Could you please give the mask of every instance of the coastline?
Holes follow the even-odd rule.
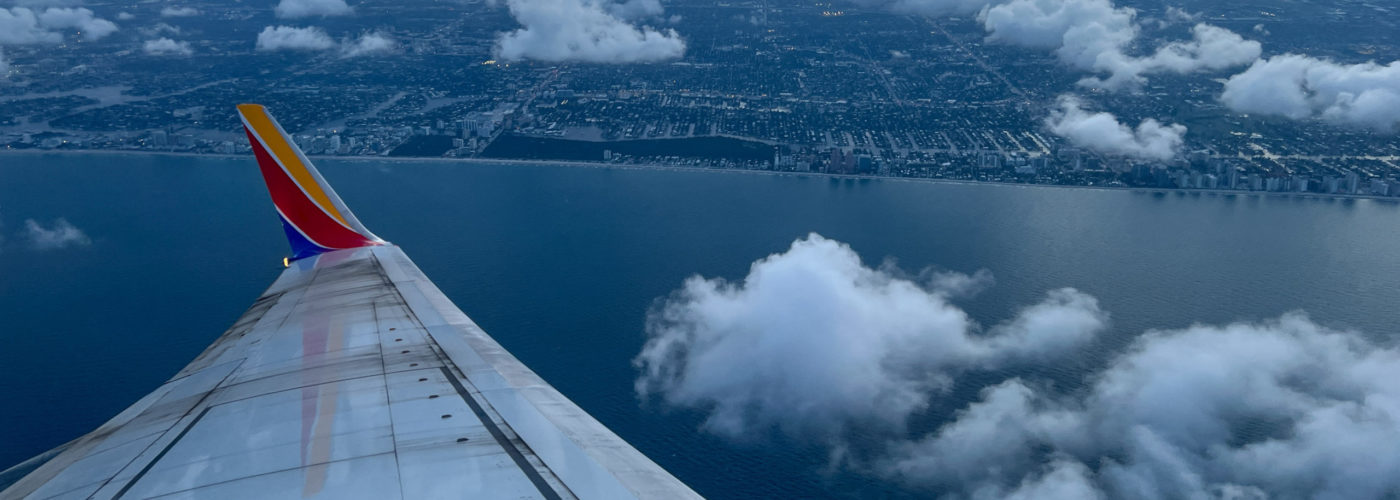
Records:
[[[835,180],[882,181],[1027,188],[1042,188],[1117,191],[1187,195],[1266,197],[1329,200],[1373,200],[1386,203],[1400,203],[1400,198],[1365,194],[1336,194],[1254,191],[1222,189],[1195,189],[1121,186],[1096,186],[995,182],[932,178],[887,176],[862,174],[836,174],[821,172],[798,172],[740,169],[725,169],[659,165],[641,165],[578,161],[477,158],[363,156],[359,155],[308,155],[309,159],[353,162],[434,163],[454,163],[472,165],[515,165],[628,170],[673,171],[792,177],[823,177]],[[46,150],[25,149],[21,150],[0,150],[0,157],[11,155],[41,156],[48,155],[115,156],[152,156],[193,157],[207,159],[240,160],[250,159],[252,155],[236,154],[86,149]]]

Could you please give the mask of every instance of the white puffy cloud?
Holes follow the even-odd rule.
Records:
[[[345,0],[281,0],[273,10],[278,18],[327,17],[348,15],[353,13],[353,8],[348,5]]]
[[[397,49],[397,43],[387,35],[379,32],[366,33],[357,38],[346,37],[338,43],[323,30],[316,27],[299,28],[287,26],[268,26],[260,33],[257,40],[257,50],[264,51],[294,50],[311,51],[323,51],[336,49],[342,58],[360,57],[391,53]]]
[[[1087,78],[1080,84],[1113,90],[1137,87],[1145,81],[1144,75],[1154,73],[1186,73],[1218,70],[1248,64],[1260,56],[1261,45],[1228,30],[1205,24],[1194,26],[1192,40],[1167,43],[1148,56],[1133,56],[1126,52],[1139,40],[1140,30],[1134,9],[1114,6],[1109,0],[1013,0],[1007,3],[992,6],[983,12],[982,19],[991,41],[1033,47],[1053,49],[1060,60],[1078,69],[1098,73],[1108,73],[1107,78]]]
[[[300,28],[287,26],[268,26],[257,36],[256,49],[260,51],[301,50],[315,51],[334,48],[337,44],[321,28],[311,27]]]
[[[1295,119],[1317,118],[1338,123],[1372,128],[1381,131],[1394,131],[1400,124],[1400,61],[1384,65],[1369,63],[1345,65],[1328,60],[1293,54],[1286,54],[1259,61],[1245,71],[1230,78],[1225,85],[1221,101],[1237,112],[1284,116]]]
[[[1062,96],[1045,123],[1052,133],[1065,138],[1074,145],[1107,154],[1126,156],[1146,160],[1166,161],[1176,156],[1182,146],[1186,127],[1179,124],[1164,125],[1153,119],[1145,119],[1134,129],[1122,123],[1112,114],[1105,112],[1089,112],[1083,109],[1081,101],[1071,96]]]
[[[1261,45],[1225,29],[1205,24],[1196,24],[1191,41],[1168,42],[1147,55],[1137,56],[1128,53],[1140,40],[1141,29],[1136,10],[1128,7],[1116,7],[1111,0],[855,0],[859,3],[902,13],[929,15],[977,14],[991,42],[1053,50],[1061,61],[1079,70],[1108,75],[1083,79],[1082,85],[1115,90],[1136,88],[1145,82],[1145,75],[1156,73],[1187,73],[1218,70],[1248,64],[1260,56]],[[1194,22],[1196,17],[1182,10],[1168,7],[1163,25],[1175,22]]]
[[[190,17],[199,15],[201,12],[200,10],[192,7],[165,7],[160,12],[161,17]]]
[[[1197,13],[1192,13],[1184,9],[1173,6],[1167,6],[1165,10],[1165,15],[1166,21],[1173,23],[1177,22],[1192,23],[1198,22],[1201,17],[1201,15]]]
[[[46,228],[34,219],[26,219],[23,236],[28,242],[31,248],[35,250],[51,250],[79,246],[87,246],[91,244],[90,238],[79,229],[63,218],[57,218],[51,228]]]
[[[86,40],[93,41],[107,36],[118,30],[117,26],[110,21],[96,17],[91,10],[84,8],[49,8],[39,15],[39,22],[41,26],[51,29],[65,29],[72,28],[77,29]]]
[[[118,12],[117,18],[118,20],[127,21],[134,19],[136,16],[128,12]]]
[[[363,34],[359,39],[353,40],[344,40],[342,43],[341,53],[342,57],[357,57],[388,53],[393,52],[397,47],[396,42],[388,36],[378,32]]]
[[[160,38],[144,42],[143,47],[144,52],[149,55],[170,55],[187,56],[193,53],[190,43],[186,41],[178,41],[168,38]]]
[[[676,30],[634,26],[611,12],[618,5],[598,0],[507,0],[508,8],[513,16],[523,27],[501,35],[497,41],[495,51],[498,58],[510,60],[531,59],[555,62],[570,61],[609,63],[649,62],[682,57],[686,45]]]
[[[787,251],[755,262],[742,283],[694,277],[648,316],[648,341],[634,362],[643,372],[635,385],[642,396],[657,395],[670,405],[709,409],[705,429],[730,437],[752,437],[773,429],[795,435],[840,442],[844,431],[854,425],[875,425],[891,431],[899,430],[909,416],[926,408],[931,396],[950,387],[953,378],[964,371],[1012,366],[1065,354],[1087,343],[1108,321],[1094,299],[1071,289],[1052,291],[1046,301],[1021,311],[1015,319],[984,331],[950,300],[950,295],[965,292],[970,278],[949,280],[946,273],[918,283],[892,269],[866,267],[850,247],[814,234],[794,242]]]
[[[660,396],[666,403],[707,412],[706,429],[723,436],[753,440],[772,428],[831,447],[844,464],[952,499],[1376,499],[1400,497],[1400,384],[1400,348],[1370,340],[1359,333],[1326,328],[1295,312],[1270,321],[1147,331],[1110,356],[1077,387],[1035,378],[1039,370],[1063,362],[1105,328],[1106,316],[1092,297],[1069,290],[1052,291],[1048,300],[1016,313],[1014,319],[983,331],[952,303],[940,283],[959,283],[927,274],[911,279],[891,267],[870,268],[848,246],[813,235],[755,263],[741,283],[694,277],[649,314],[646,344],[636,360],[638,394]],[[979,377],[1012,371],[1021,376],[989,381],[977,398],[929,432],[910,437],[902,424],[945,393],[951,380],[970,370],[984,370]],[[853,455],[842,434],[856,430],[867,442]]]
[[[1016,484],[1051,485],[1068,495],[1041,493],[1036,498],[1389,498],[1400,494],[1400,456],[1392,446],[1400,436],[1400,388],[1392,383],[1400,374],[1400,350],[1375,345],[1355,333],[1329,330],[1296,313],[1266,323],[1238,323],[1221,327],[1200,325],[1181,330],[1148,332],[1092,379],[1088,392],[1068,394],[1034,390],[1015,378],[984,391],[982,397],[933,434],[915,442],[898,443],[878,468],[885,474],[918,485],[932,486],[974,497],[1002,497]],[[1048,461],[1055,464],[1048,473],[1037,466]]]
[[[8,9],[0,8],[0,44],[24,44],[57,43],[62,41],[64,35],[54,30],[77,29],[87,41],[98,40],[118,30],[115,24],[107,20],[95,17],[91,10],[84,8],[49,8],[41,12],[24,7],[13,7]]]
[[[932,486],[948,489],[963,489],[977,497],[1000,498],[1008,496],[1013,486],[1024,483],[1023,489],[1038,489],[1032,472],[1043,459],[1036,446],[1048,443],[1063,447],[1076,448],[1075,442],[1086,439],[1082,415],[1072,410],[1055,407],[1017,379],[983,389],[981,399],[958,413],[955,420],[939,429],[936,433],[918,441],[895,441],[887,457],[876,468],[881,473],[920,486]]]
[[[40,26],[37,15],[30,9],[22,7],[15,7],[8,9],[0,9],[0,44],[59,43],[63,37],[58,33],[52,32]]]

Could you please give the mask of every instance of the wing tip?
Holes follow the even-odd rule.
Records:
[[[263,105],[250,103],[236,105],[252,148],[294,253],[292,260],[335,250],[380,245],[387,243],[373,234],[358,221],[300,151],[293,140],[280,126]]]

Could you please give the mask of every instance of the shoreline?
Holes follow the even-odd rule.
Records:
[[[1254,191],[1222,189],[1197,189],[1119,186],[1098,186],[994,182],[951,179],[809,172],[706,168],[681,166],[624,164],[580,161],[478,158],[315,155],[307,155],[312,160],[409,163],[423,162],[477,165],[516,165],[603,169],[695,172],[792,177],[823,177],[835,180],[868,180],[959,185],[1025,188],[1078,189],[1084,190],[1140,192],[1146,194],[1162,194],[1227,196],[1294,198],[1324,200],[1373,200],[1381,202],[1400,203],[1400,198],[1365,194],[1336,194]],[[24,149],[20,150],[0,150],[0,157],[7,155],[41,156],[45,155],[112,156],[161,156],[232,160],[248,160],[251,154],[237,154],[87,149],[81,150],[46,150]]]

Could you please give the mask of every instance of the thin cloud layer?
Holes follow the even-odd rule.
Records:
[[[1112,114],[1105,112],[1089,112],[1083,109],[1081,101],[1071,96],[1062,96],[1045,123],[1052,133],[1067,139],[1071,144],[1110,155],[1125,156],[1144,160],[1165,161],[1172,159],[1181,149],[1187,127],[1177,124],[1164,125],[1153,118],[1141,122],[1136,129],[1122,123]]]
[[[45,227],[34,219],[27,219],[24,224],[23,237],[28,243],[31,249],[38,250],[52,250],[80,246],[87,246],[91,244],[90,238],[79,229],[63,218],[57,218],[51,227]]]
[[[118,27],[110,21],[96,17],[91,10],[84,8],[49,8],[41,12],[24,7],[13,7],[9,9],[0,9],[0,44],[56,44],[63,40],[61,30],[76,29],[86,41],[96,41],[117,31]]]
[[[190,17],[199,15],[201,13],[198,9],[191,7],[165,7],[160,12],[161,17]]]
[[[143,50],[147,55],[166,56],[170,55],[181,56],[187,56],[193,53],[190,43],[186,41],[178,41],[168,38],[161,38],[153,40],[149,40],[143,43]]]
[[[870,0],[861,0],[857,2],[867,5],[880,5],[898,13],[939,16],[943,15],[975,13],[989,6],[988,0],[896,0],[892,1]]]
[[[149,37],[156,37],[163,34],[176,35],[182,34],[182,30],[180,28],[164,22],[161,22],[151,26],[138,28],[138,31],[143,35]]]
[[[623,7],[597,0],[507,0],[508,8],[522,28],[503,34],[498,38],[495,51],[498,58],[509,60],[532,59],[553,62],[573,61],[603,63],[651,62],[682,57],[686,44],[674,29],[659,30],[651,27],[639,27],[629,23],[609,10]],[[634,0],[625,6],[642,0]]]
[[[268,26],[257,36],[256,49],[260,51],[272,51],[289,50],[312,51],[327,50],[335,47],[336,43],[321,28],[312,27]]]
[[[353,9],[343,0],[281,0],[273,10],[278,18],[291,19],[309,17],[328,17],[349,15],[353,13]]]
[[[659,0],[627,0],[620,3],[612,3],[607,5],[607,11],[614,16],[624,20],[634,20],[658,17],[664,13],[664,9]]]
[[[670,405],[709,409],[705,429],[729,437],[750,438],[775,429],[796,436],[817,436],[836,443],[851,426],[873,426],[889,430],[901,429],[908,417],[926,408],[932,396],[949,388],[954,378],[965,371],[1012,366],[1072,352],[1104,328],[1107,320],[1094,299],[1072,289],[1054,290],[1044,302],[1021,311],[1014,320],[984,331],[948,299],[950,294],[967,292],[967,278],[948,280],[946,273],[920,284],[891,269],[866,267],[848,246],[814,234],[793,243],[788,251],[755,262],[742,283],[694,277],[648,316],[648,341],[633,363],[643,371],[635,386],[642,397],[658,396]]]
[[[1236,112],[1283,116],[1294,119],[1321,119],[1346,125],[1367,127],[1384,132],[1394,132],[1400,125],[1400,60],[1383,66],[1375,63],[1345,65],[1323,59],[1293,54],[1286,54],[1259,61],[1243,72],[1228,79],[1220,100]]]

